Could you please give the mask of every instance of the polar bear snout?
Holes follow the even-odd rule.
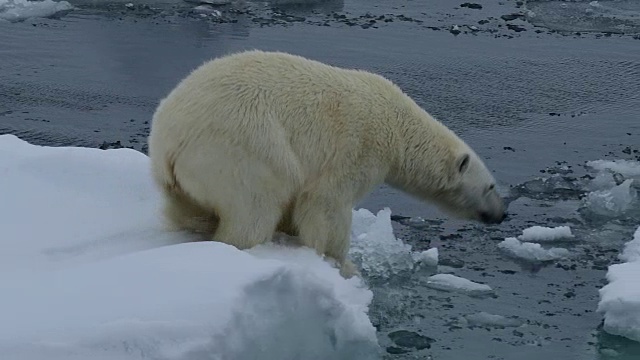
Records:
[[[484,223],[487,224],[499,224],[503,222],[507,217],[507,215],[506,211],[502,211],[502,212],[494,214],[487,212],[481,212],[479,215],[480,220]]]
[[[503,222],[507,217],[507,212],[506,206],[503,200],[497,193],[494,189],[487,195],[487,200],[482,208],[478,212],[478,219],[482,222],[486,224],[499,224]]]

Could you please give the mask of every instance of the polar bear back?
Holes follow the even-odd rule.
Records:
[[[250,51],[216,59],[196,69],[176,87],[167,99],[160,104],[158,112],[175,112],[175,117],[168,113],[155,117],[155,122],[173,122],[175,130],[165,141],[181,141],[180,134],[186,128],[195,133],[214,134],[218,138],[226,138],[256,154],[262,154],[265,160],[285,171],[302,171],[305,178],[321,171],[328,164],[337,167],[352,167],[354,162],[371,162],[370,166],[385,170],[384,164],[392,160],[387,158],[392,154],[385,146],[365,146],[369,144],[391,145],[395,126],[397,104],[407,101],[406,97],[394,84],[380,76],[364,71],[339,68],[290,54],[256,51]],[[170,124],[155,124],[168,128]],[[300,169],[289,169],[292,165]],[[184,138],[193,138],[185,134]]]

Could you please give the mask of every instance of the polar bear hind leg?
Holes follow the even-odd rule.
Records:
[[[186,230],[209,237],[214,234],[218,226],[219,218],[213,209],[207,209],[201,206],[192,199],[180,189],[167,186],[162,186],[163,196],[163,214],[169,225],[169,230]]]
[[[207,145],[206,149],[200,149],[196,152],[185,151],[184,156],[175,163],[176,179],[182,189],[198,201],[201,208],[210,209],[215,213],[218,221],[212,240],[229,244],[241,249],[247,249],[271,240],[287,203],[292,196],[295,185],[291,183],[291,177],[273,168],[262,159],[253,156],[240,147],[227,144],[216,143]]]

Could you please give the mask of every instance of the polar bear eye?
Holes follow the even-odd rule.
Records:
[[[489,189],[489,191],[493,190],[495,188],[495,184],[491,184],[488,189]]]

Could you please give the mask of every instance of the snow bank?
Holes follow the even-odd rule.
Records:
[[[49,17],[63,11],[67,11],[73,9],[73,7],[68,1],[59,1],[45,0],[39,1],[17,0],[0,0],[0,20],[5,20],[13,22],[22,21],[29,18],[38,17]]]
[[[518,238],[519,240],[527,242],[551,242],[559,240],[574,238],[574,237],[569,226],[548,227],[538,226],[533,226],[523,230],[522,234]]]
[[[220,243],[199,241],[192,235],[165,232],[159,222],[158,209],[159,199],[148,173],[148,158],[131,149],[50,148],[31,145],[11,135],[2,135],[0,139],[0,259],[0,351],[3,359],[47,359],[52,360],[99,359],[122,360],[145,359],[252,359],[257,358],[298,359],[303,352],[306,359],[377,359],[379,349],[374,328],[366,314],[373,295],[358,278],[344,280],[335,269],[307,248],[286,248],[271,243],[244,252]]]
[[[569,251],[564,248],[555,248],[545,249],[540,244],[529,242],[522,242],[512,236],[497,244],[499,248],[512,256],[523,260],[544,262],[545,261],[550,261],[560,259],[569,256]]]
[[[604,314],[604,330],[611,334],[623,336],[636,341],[640,341],[640,225],[635,232],[633,239],[626,244],[620,258],[624,263],[611,265],[608,269],[607,276],[608,284],[599,290],[600,300],[597,311]]]

